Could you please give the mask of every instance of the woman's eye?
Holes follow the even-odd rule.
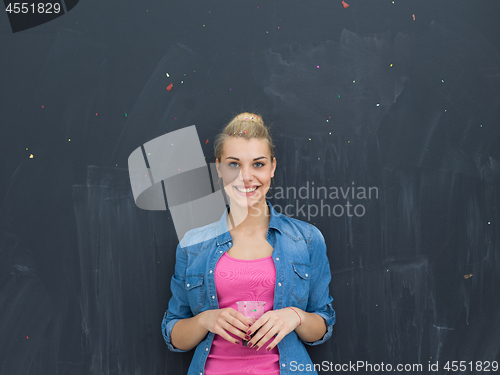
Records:
[[[233,168],[238,166],[238,163],[234,162],[230,162],[229,164],[228,162],[229,167]],[[257,162],[253,165],[256,166],[259,168],[264,167],[262,166],[266,165],[261,162]]]

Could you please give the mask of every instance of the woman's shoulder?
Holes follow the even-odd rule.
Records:
[[[195,246],[201,244],[214,239],[217,237],[217,227],[219,223],[215,222],[201,227],[191,229],[186,232],[180,242],[180,246],[184,248]]]
[[[310,223],[299,219],[290,217],[285,215],[281,213],[277,213],[281,223],[281,229],[287,234],[292,237],[297,238],[302,238],[308,241],[315,239],[322,239],[323,237],[321,232],[317,227]]]

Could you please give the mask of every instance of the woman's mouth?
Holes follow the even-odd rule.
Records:
[[[261,186],[253,186],[249,188],[239,187],[233,186],[240,195],[249,196],[250,196],[256,193],[254,192]]]

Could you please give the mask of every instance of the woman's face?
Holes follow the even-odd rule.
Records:
[[[270,151],[266,141],[254,138],[249,140],[240,138],[230,138],[225,141],[222,154],[220,160],[221,164],[216,162],[219,177],[222,177],[225,190],[230,199],[230,203],[245,207],[259,206],[261,204],[265,204],[265,196],[270,187],[271,179],[273,177],[276,166],[276,159],[271,161]]]

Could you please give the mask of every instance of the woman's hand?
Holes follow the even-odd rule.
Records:
[[[227,333],[229,332],[243,339],[251,324],[251,320],[233,308],[227,308],[203,311],[200,315],[200,322],[204,328],[211,332],[219,335],[228,341],[235,344],[239,344],[241,342]]]
[[[257,320],[252,325],[250,329],[247,333],[249,337],[260,328],[260,329],[250,341],[249,339],[248,347],[252,347],[257,350],[275,336],[274,340],[267,346],[266,350],[271,350],[289,333],[294,330],[301,322],[301,318],[299,314],[304,312],[297,308],[292,309],[287,307],[282,309],[269,311],[264,314]]]

